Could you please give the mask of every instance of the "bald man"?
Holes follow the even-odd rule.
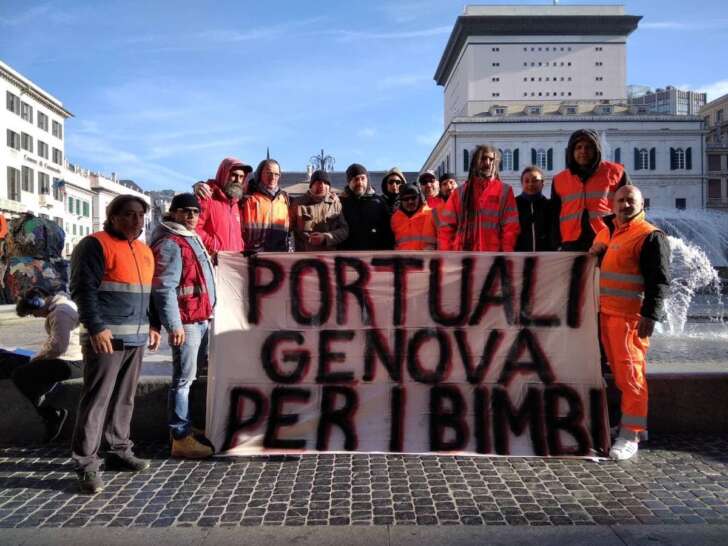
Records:
[[[627,460],[637,454],[639,439],[646,437],[647,423],[648,395],[646,377],[646,356],[655,323],[664,317],[664,302],[669,293],[670,275],[669,267],[670,249],[665,234],[645,220],[644,201],[640,190],[634,186],[624,186],[615,193],[613,208],[615,215],[614,224],[598,233],[589,252],[592,256],[601,256],[600,293],[600,337],[617,386],[621,393],[621,419],[619,436],[610,451],[610,457],[617,460]]]

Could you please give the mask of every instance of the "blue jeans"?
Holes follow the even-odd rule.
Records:
[[[196,378],[198,363],[203,362],[207,355],[208,335],[208,321],[183,325],[185,336],[185,342],[180,346],[172,347],[173,363],[173,372],[172,383],[168,395],[168,420],[170,429],[174,438],[178,439],[189,435],[191,428],[189,405],[189,393],[191,384]]]

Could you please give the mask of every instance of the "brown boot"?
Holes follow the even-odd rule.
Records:
[[[209,446],[199,441],[192,433],[180,439],[172,438],[171,456],[174,458],[195,459],[202,459],[210,457],[213,453],[213,449]]]

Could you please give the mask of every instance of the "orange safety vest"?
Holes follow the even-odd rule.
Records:
[[[595,243],[601,242],[608,245],[601,264],[600,281],[600,311],[607,314],[633,317],[639,316],[644,296],[644,279],[641,273],[640,264],[640,255],[646,236],[659,229],[644,219],[644,211],[626,224],[616,226],[611,236],[606,228],[599,233],[595,239]]]
[[[425,204],[414,214],[410,217],[400,210],[395,211],[391,219],[391,225],[395,238],[395,250],[435,250],[437,247],[437,237],[435,225],[433,217],[433,211]]]
[[[581,220],[584,210],[588,210],[589,218],[589,223],[594,233],[598,233],[606,227],[602,217],[612,214],[612,200],[624,173],[624,167],[620,164],[606,161],[602,161],[591,177],[585,183],[568,169],[559,173],[554,177],[553,184],[561,200],[560,221],[561,238],[563,242],[575,241],[581,236]]]
[[[114,338],[122,339],[130,345],[142,345],[146,343],[149,325],[147,316],[152,280],[154,272],[154,257],[151,249],[139,240],[129,241],[114,237],[104,230],[90,235],[98,240],[102,247],[104,256],[104,274],[97,292],[100,313],[105,325],[111,332]],[[83,337],[88,334],[82,326],[81,331]]]

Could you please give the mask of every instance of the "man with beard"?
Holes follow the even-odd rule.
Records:
[[[446,203],[452,193],[458,186],[455,174],[447,172],[440,176],[439,181],[439,188],[440,186],[439,197],[442,199],[443,203]]]
[[[248,194],[242,203],[243,223],[243,236],[246,246],[246,251],[255,252],[288,252],[290,232],[289,201],[287,193],[279,188],[279,183],[281,172],[279,163],[273,159],[267,159],[260,162],[256,169],[254,177],[248,189]]]
[[[322,170],[315,170],[311,176],[309,191],[293,203],[291,216],[295,242],[296,251],[312,252],[326,250],[335,250],[339,244],[347,238],[349,232],[349,228],[343,215],[341,203],[337,195],[330,190],[331,184],[329,174]]]
[[[617,386],[621,393],[621,419],[619,436],[610,451],[610,456],[617,460],[629,459],[637,453],[639,439],[646,434],[648,403],[648,394],[646,376],[646,356],[655,322],[664,318],[664,303],[669,294],[670,274],[670,248],[665,234],[645,220],[644,203],[640,190],[629,184],[617,190],[614,200],[615,220],[597,234],[589,254],[602,257],[600,268],[600,337]]]
[[[400,193],[400,208],[392,215],[391,224],[395,239],[395,250],[436,250],[437,244],[436,229],[432,214],[432,210],[426,203],[420,187],[415,184],[405,184]]]
[[[220,163],[215,179],[204,183],[195,184],[195,191],[200,198],[200,215],[196,230],[208,252],[214,259],[219,251],[231,251],[238,252],[243,251],[245,247],[241,223],[242,219],[240,203],[246,188],[245,181],[247,176],[253,169],[236,158],[227,157]]]
[[[432,209],[436,209],[446,202],[440,197],[439,192],[440,192],[439,181],[434,171],[428,170],[419,175],[418,182],[426,200],[427,205]]]
[[[500,180],[498,170],[499,154],[497,149],[491,146],[481,145],[474,151],[470,165],[468,178],[464,185],[453,192],[445,205],[439,212],[438,248],[442,250],[454,250],[510,252],[514,250],[516,241],[520,230],[516,205],[512,188]]]
[[[401,186],[407,182],[401,170],[397,167],[393,167],[388,171],[386,172],[382,180],[381,188],[382,190],[382,198],[389,210],[390,214],[392,214],[399,208],[399,194]]]
[[[600,140],[598,135],[595,131],[583,129],[574,132],[569,139],[566,154],[566,169],[560,172],[554,177],[551,190],[551,200],[556,219],[553,225],[553,238],[560,250],[569,251],[588,251],[596,235],[607,226],[608,218],[613,212],[611,206],[615,191],[623,186],[631,183],[623,165],[602,160]]]
[[[384,202],[369,185],[367,170],[362,164],[353,163],[346,170],[347,186],[341,198],[343,213],[349,227],[349,237],[339,246],[339,250],[393,250],[394,242],[390,224],[390,216],[388,208]]]

